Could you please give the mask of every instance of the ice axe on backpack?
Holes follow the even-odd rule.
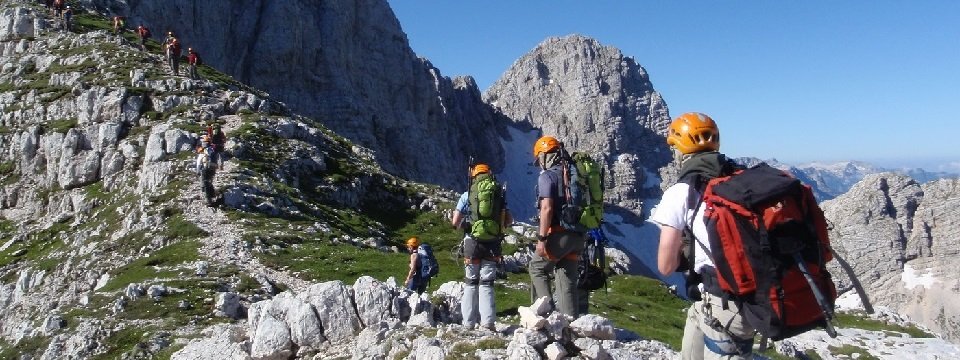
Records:
[[[588,230],[587,234],[589,238],[588,243],[581,255],[580,263],[578,267],[579,277],[577,287],[583,290],[592,291],[603,287],[606,293],[610,292],[607,287],[606,261],[604,248],[608,241],[600,227]],[[590,252],[590,246],[594,247]]]
[[[823,312],[825,329],[828,335],[832,338],[837,338],[837,333],[832,323],[835,317],[833,309],[829,304],[819,287],[815,282],[800,254],[795,252],[793,254],[793,258],[796,262],[802,274],[809,285],[813,293],[818,304],[821,308]]]

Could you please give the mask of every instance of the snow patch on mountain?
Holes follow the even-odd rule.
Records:
[[[905,264],[901,275],[901,279],[905,284],[905,288],[912,289],[918,286],[922,286],[927,289],[929,289],[936,283],[941,282],[933,275],[933,269],[929,268],[924,269],[922,273],[918,273],[918,271],[908,264]]]
[[[501,173],[497,174],[497,178],[508,185],[507,198],[508,207],[516,221],[533,223],[536,210],[536,186],[539,170],[533,163],[532,146],[540,135],[538,130],[525,131],[513,126],[507,126],[508,137],[501,138],[501,144],[506,154],[513,154],[505,158],[505,166]]]

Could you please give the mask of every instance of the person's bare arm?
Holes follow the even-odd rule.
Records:
[[[455,228],[459,228],[464,216],[463,215],[460,211],[456,210],[454,210],[453,215],[451,221],[452,226]]]
[[[658,269],[661,274],[665,276],[669,275],[675,271],[679,265],[679,254],[683,243],[681,230],[668,226],[660,225],[660,236],[658,252]]]
[[[541,198],[539,204],[540,206],[538,235],[543,236],[547,236],[554,214],[554,200],[551,198]]]
[[[413,277],[415,272],[417,255],[416,253],[412,253],[410,256],[409,270],[405,280],[404,284],[410,283],[409,282]]]

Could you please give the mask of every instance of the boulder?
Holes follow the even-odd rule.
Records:
[[[588,314],[580,317],[571,323],[570,326],[574,333],[582,337],[587,337],[600,340],[612,340],[616,339],[613,325],[610,320],[594,314]]]
[[[361,276],[356,281],[353,287],[354,296],[359,319],[364,326],[368,326],[377,324],[391,316],[395,316],[392,311],[391,307],[393,302],[393,293],[387,285],[369,276]]]
[[[358,333],[362,327],[361,321],[357,314],[352,290],[338,280],[312,285],[303,292],[297,295],[297,298],[312,305],[324,327],[324,334],[331,342],[339,342],[351,339]]]

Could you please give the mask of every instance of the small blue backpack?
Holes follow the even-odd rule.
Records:
[[[439,270],[439,266],[435,257],[431,246],[427,244],[421,244],[418,248],[418,257],[420,264],[420,277],[424,280],[428,280],[438,274]]]

